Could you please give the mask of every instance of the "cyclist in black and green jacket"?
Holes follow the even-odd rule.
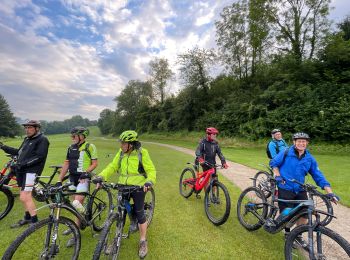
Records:
[[[55,185],[60,186],[64,177],[69,170],[69,180],[71,184],[69,187],[70,190],[73,190],[79,193],[88,192],[89,190],[89,183],[87,179],[89,177],[89,173],[93,171],[97,167],[98,163],[97,150],[94,144],[86,142],[86,137],[88,136],[89,132],[87,128],[78,126],[71,130],[72,145],[69,146],[67,152],[66,159],[63,164],[58,183]],[[76,194],[74,196],[74,200],[73,205],[77,205],[83,208],[82,204],[83,204],[85,196],[84,195]],[[67,247],[73,246],[75,243],[74,237],[67,242]],[[67,235],[71,234],[71,229],[68,229],[62,234]],[[78,219],[76,219],[76,224],[80,227],[80,223]]]

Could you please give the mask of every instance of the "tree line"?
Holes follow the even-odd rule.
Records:
[[[0,137],[12,137],[19,136],[24,134],[23,130],[20,124],[26,121],[15,117],[3,95],[0,94]],[[42,131],[47,134],[54,134],[69,133],[72,128],[76,126],[82,126],[86,127],[91,126],[95,126],[97,123],[96,119],[92,121],[79,115],[77,115],[62,121],[54,121],[50,122],[43,120],[41,120]]]
[[[272,128],[281,128],[286,134],[304,130],[317,140],[346,142],[350,141],[350,18],[347,17],[332,30],[327,16],[329,12],[329,0],[240,0],[224,8],[216,22],[216,49],[203,49],[196,47],[178,55],[181,90],[176,94],[169,94],[169,83],[175,76],[166,58],[156,58],[150,62],[148,81],[130,80],[119,96],[113,98],[117,106],[115,111],[108,109],[101,111],[98,126],[103,134],[117,134],[126,129],[134,129],[141,132],[195,130],[203,131],[204,127],[215,126],[228,136],[241,136],[255,139],[268,136]],[[218,76],[211,77],[210,71],[219,67],[224,68]]]

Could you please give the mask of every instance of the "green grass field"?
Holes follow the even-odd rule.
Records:
[[[209,222],[204,212],[203,199],[196,199],[194,195],[188,199],[181,197],[178,190],[179,176],[187,161],[192,161],[194,157],[166,148],[148,144],[144,146],[149,150],[157,169],[156,200],[156,207],[154,217],[148,233],[149,247],[149,254],[146,259],[283,259],[283,234],[271,235],[262,230],[250,233],[243,228],[239,223],[236,216],[236,202],[240,193],[239,189],[224,178],[220,178],[227,187],[231,197],[232,204],[230,217],[224,225],[217,227]],[[3,245],[0,249],[1,256],[7,247],[24,229],[10,229],[9,225],[23,216],[23,211],[17,197],[15,206],[6,218],[0,221],[1,236]],[[47,175],[52,171],[47,167],[52,164],[61,164],[65,157],[67,147],[70,141],[69,135],[49,136],[50,148],[45,170],[43,175]],[[97,145],[99,157],[99,165],[97,172],[102,170],[105,165],[111,161],[119,145],[116,139],[105,139],[101,137],[91,137],[88,141]],[[81,259],[90,259],[98,239],[93,236],[93,232],[88,228],[82,232]],[[128,239],[123,240],[120,259],[137,259],[138,234],[134,234]],[[48,216],[48,210],[40,210],[38,214],[41,220]],[[8,140],[6,144],[16,146],[20,144],[21,140]],[[5,162],[6,160],[4,153],[0,153],[0,161]],[[37,206],[42,205],[37,202]]]
[[[350,157],[347,148],[343,148],[343,152],[335,152],[337,146],[329,146],[330,153],[326,153],[328,148],[325,146],[314,145],[311,143],[309,147],[312,153],[318,162],[320,170],[323,172],[329,182],[330,182],[334,192],[341,197],[341,204],[350,207],[350,185]],[[265,150],[266,143],[265,145],[260,142],[254,143],[245,141],[224,139],[221,143],[219,137],[218,141],[220,142],[223,153],[227,159],[256,169],[265,169],[261,164],[269,165]],[[155,142],[159,142],[171,144],[195,150],[198,143],[199,138],[197,135],[179,136],[174,137],[161,135],[145,135],[144,138]],[[306,182],[314,183],[311,176],[309,174]]]

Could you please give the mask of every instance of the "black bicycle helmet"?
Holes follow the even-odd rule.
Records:
[[[303,132],[300,132],[293,134],[293,137],[292,135],[293,140],[301,139],[310,140],[310,138],[308,134]]]
[[[71,130],[71,134],[74,135],[82,135],[86,138],[89,134],[89,130],[86,128],[81,126],[77,126],[75,127]]]

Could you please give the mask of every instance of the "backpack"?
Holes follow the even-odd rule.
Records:
[[[147,175],[144,169],[142,162],[142,149],[141,147],[137,149],[138,155],[139,164],[138,165],[138,170],[139,174],[145,176],[143,177],[147,178]],[[120,156],[118,163],[118,167],[120,170],[121,164],[121,162],[124,155],[123,151],[121,151]]]
[[[89,150],[89,148],[90,144],[88,143],[86,143],[85,148],[84,147],[83,152],[84,150],[91,161],[91,154]]]
[[[269,144],[272,142],[274,142],[276,146],[276,152],[278,155],[279,151],[279,147],[276,141],[272,140],[270,140],[267,144],[266,149],[266,153],[268,158],[271,159],[272,159],[272,158],[269,148]]]

